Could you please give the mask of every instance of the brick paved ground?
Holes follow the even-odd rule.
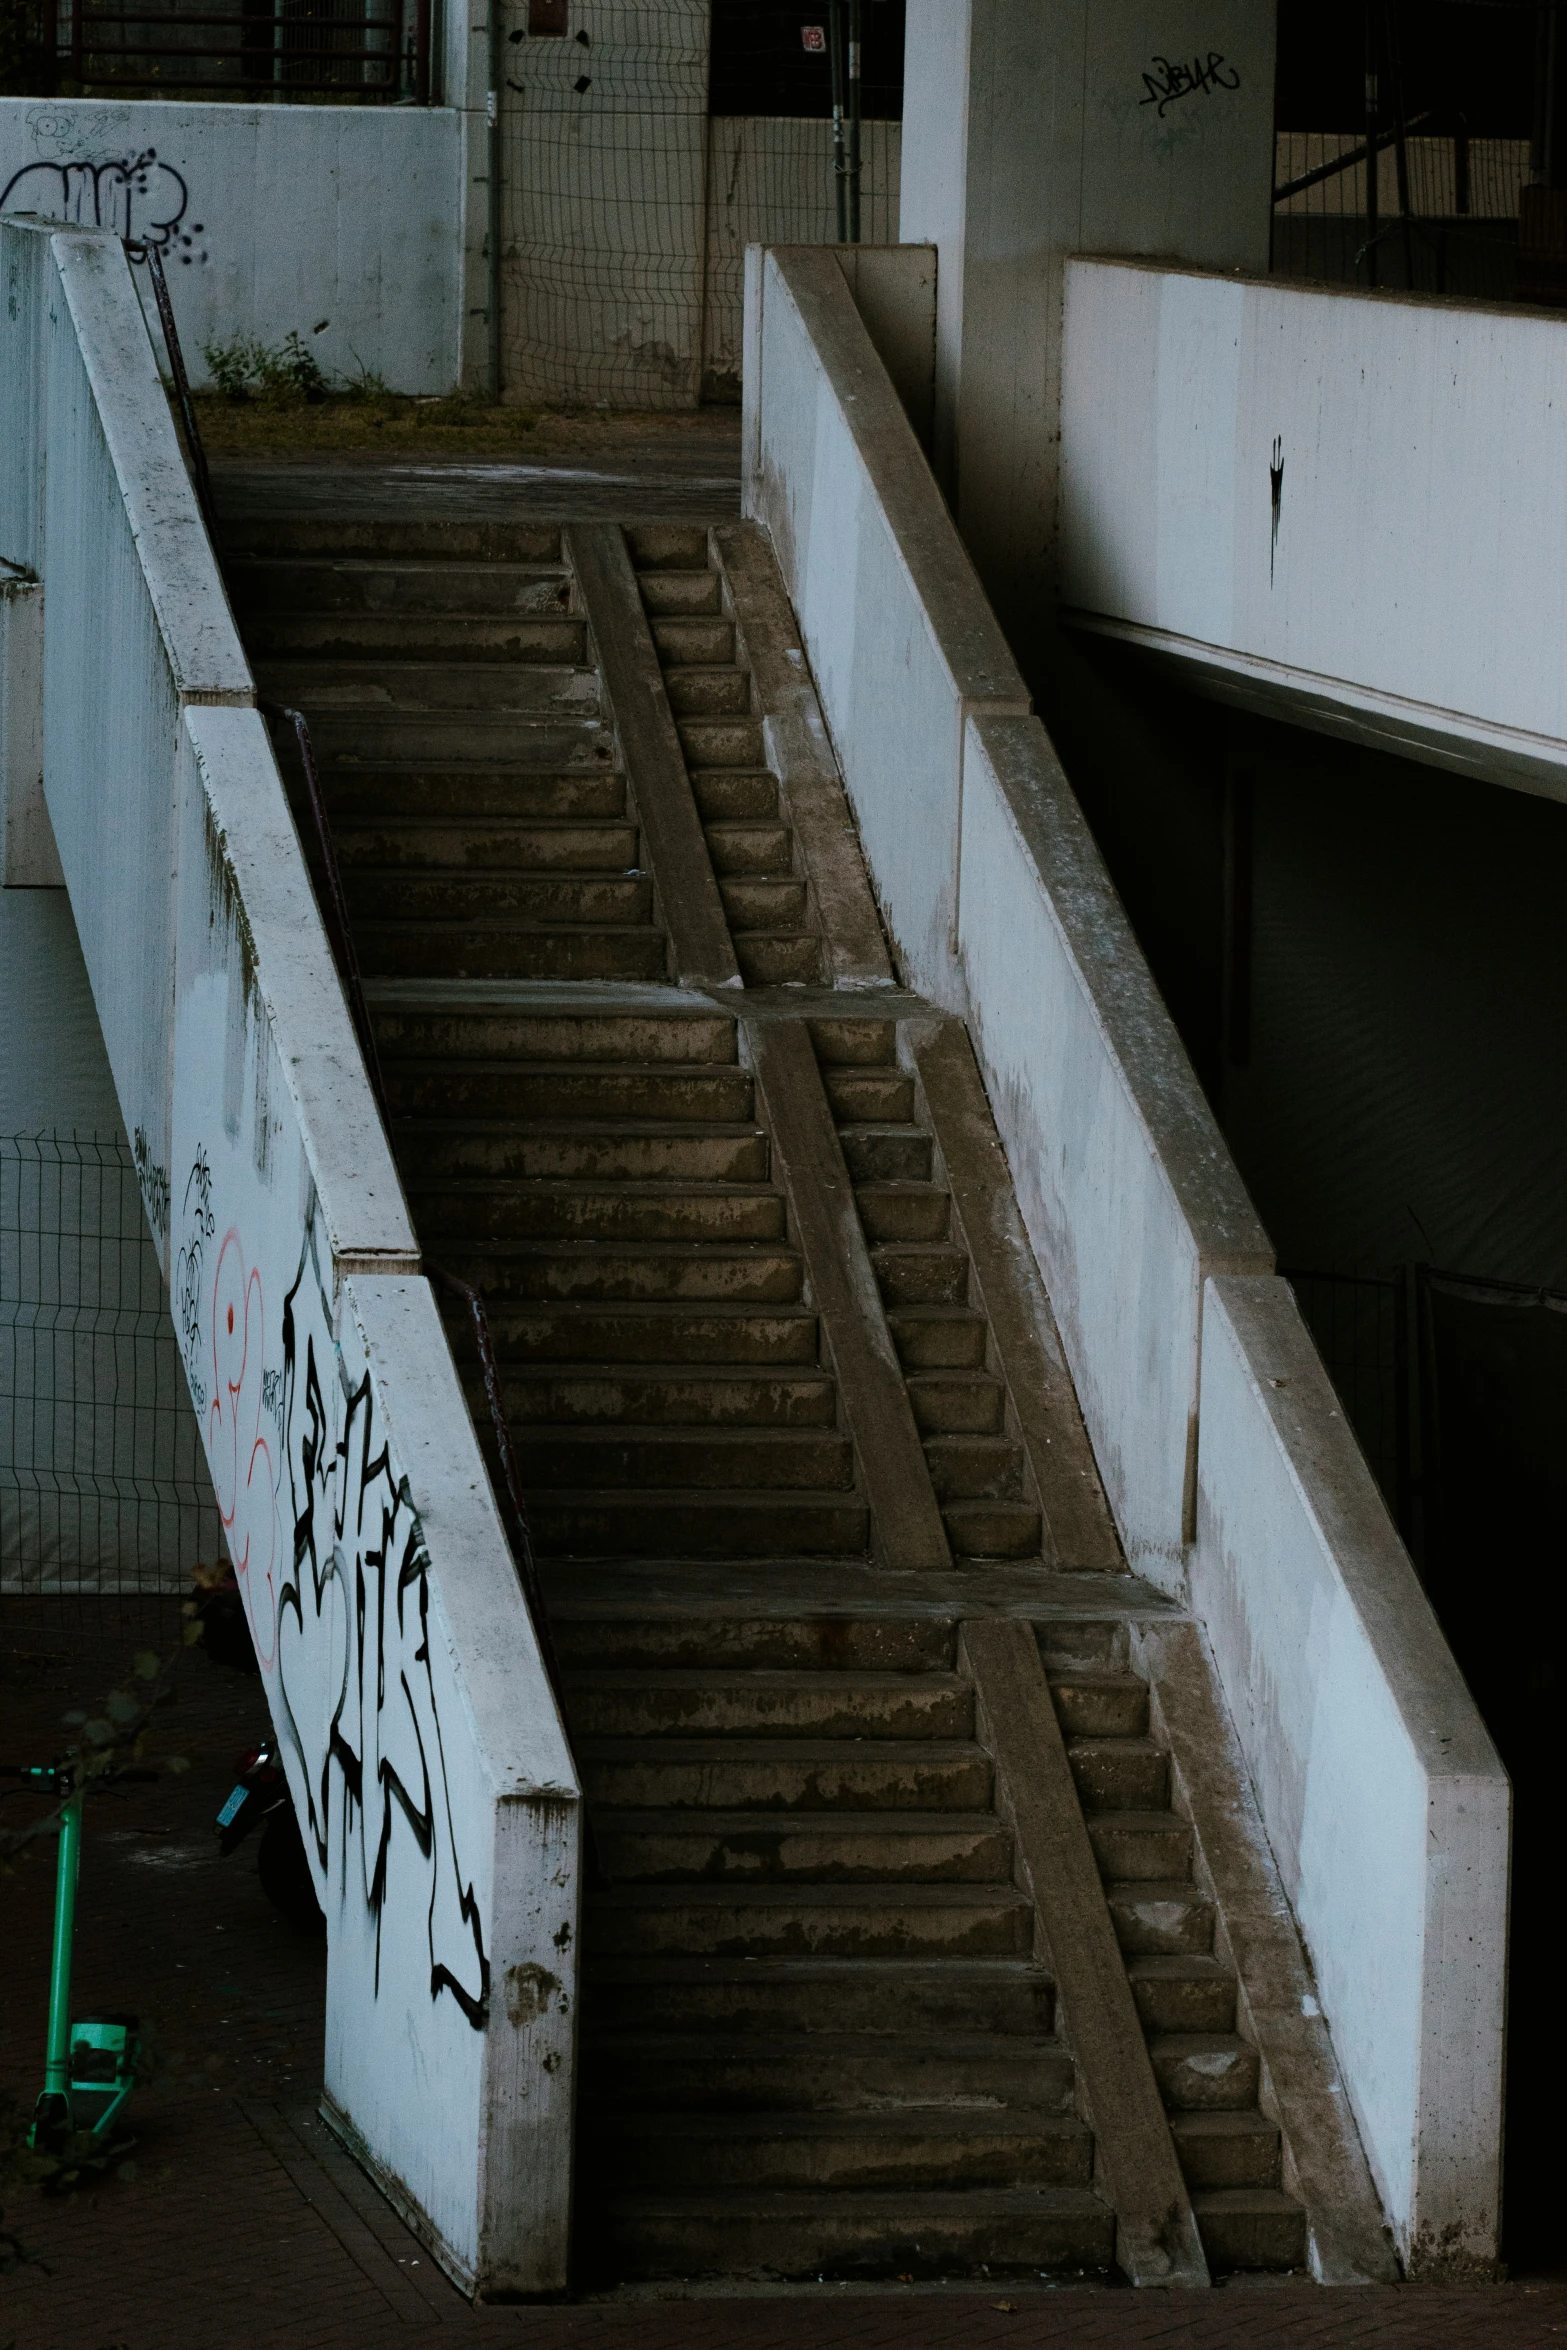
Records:
[[[252,1847],[220,1861],[209,1826],[237,1755],[265,1726],[257,1685],[195,1654],[160,1741],[191,1761],[185,1777],[96,1799],[86,1827],[77,1947],[78,2003],[136,2009],[159,2052],[159,2075],[138,2095],[135,2173],[61,2202],[13,2192],[8,2217],[50,2264],[0,2279],[0,2350],[377,2350],[432,2326],[540,2350],[920,2350],[1142,2350],[1350,2350],[1358,2344],[1408,2345],[1410,2350],[1567,2350],[1567,2283],[1554,2278],[1479,2291],[1322,2292],[1299,2286],[1170,2297],[1112,2292],[833,2292],[470,2311],[312,2118],[321,2057],[324,1950],[281,1924],[257,1888]],[[171,1633],[172,1610],[133,1602],[0,1602],[0,1743],[5,1759],[46,1758],[60,1744],[59,1715],[102,1699],[135,1650]],[[52,1886],[52,1846],[7,1885],[0,2087],[31,2103],[41,2061]]]

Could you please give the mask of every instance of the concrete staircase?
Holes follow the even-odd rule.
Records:
[[[1281,2146],[1194,1841],[1130,1657],[1128,1623],[1168,1605],[1126,1574],[963,1029],[895,987],[769,549],[749,530],[282,520],[230,532],[226,574],[264,695],[308,715],[349,894],[400,1167],[425,1250],[486,1293],[593,1819],[596,1872],[586,1905],[578,2233],[583,2278],[1108,2275],[1151,2281],[1302,2265],[1308,2215],[1282,2185]]]

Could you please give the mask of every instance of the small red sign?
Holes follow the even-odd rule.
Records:
[[[826,53],[826,38],[824,26],[819,25],[802,25],[801,30],[802,46],[806,52],[813,54]]]

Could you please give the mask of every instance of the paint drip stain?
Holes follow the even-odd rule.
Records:
[[[1281,437],[1274,436],[1270,466],[1271,533],[1270,558],[1270,588],[1273,583],[1281,513],[1284,466]]]

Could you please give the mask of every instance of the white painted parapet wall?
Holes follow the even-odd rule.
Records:
[[[1335,1400],[1078,809],[832,252],[780,247],[747,257],[745,509],[772,529],[887,921],[908,981],[967,1018],[1130,1564],[1201,1614],[1252,1774],[1259,1807],[1309,1951],[1363,2142],[1403,2258],[1428,2272],[1495,2259],[1498,2221],[1508,1838],[1508,1784]]]
[[[1276,715],[1452,769],[1563,799],[1567,786],[1567,323],[1557,316],[1116,261],[1074,259],[1067,267],[1062,405],[1061,597],[1069,619],[1168,656],[1200,687]]]
[[[571,1758],[330,955],[254,689],[181,459],[121,244],[105,231],[61,231],[8,220],[0,228],[0,557],[44,586],[44,791],[226,1532],[328,1927],[327,2098],[338,2124],[456,2277],[479,2291],[541,2291],[564,2284],[570,2168],[580,1803]]]

